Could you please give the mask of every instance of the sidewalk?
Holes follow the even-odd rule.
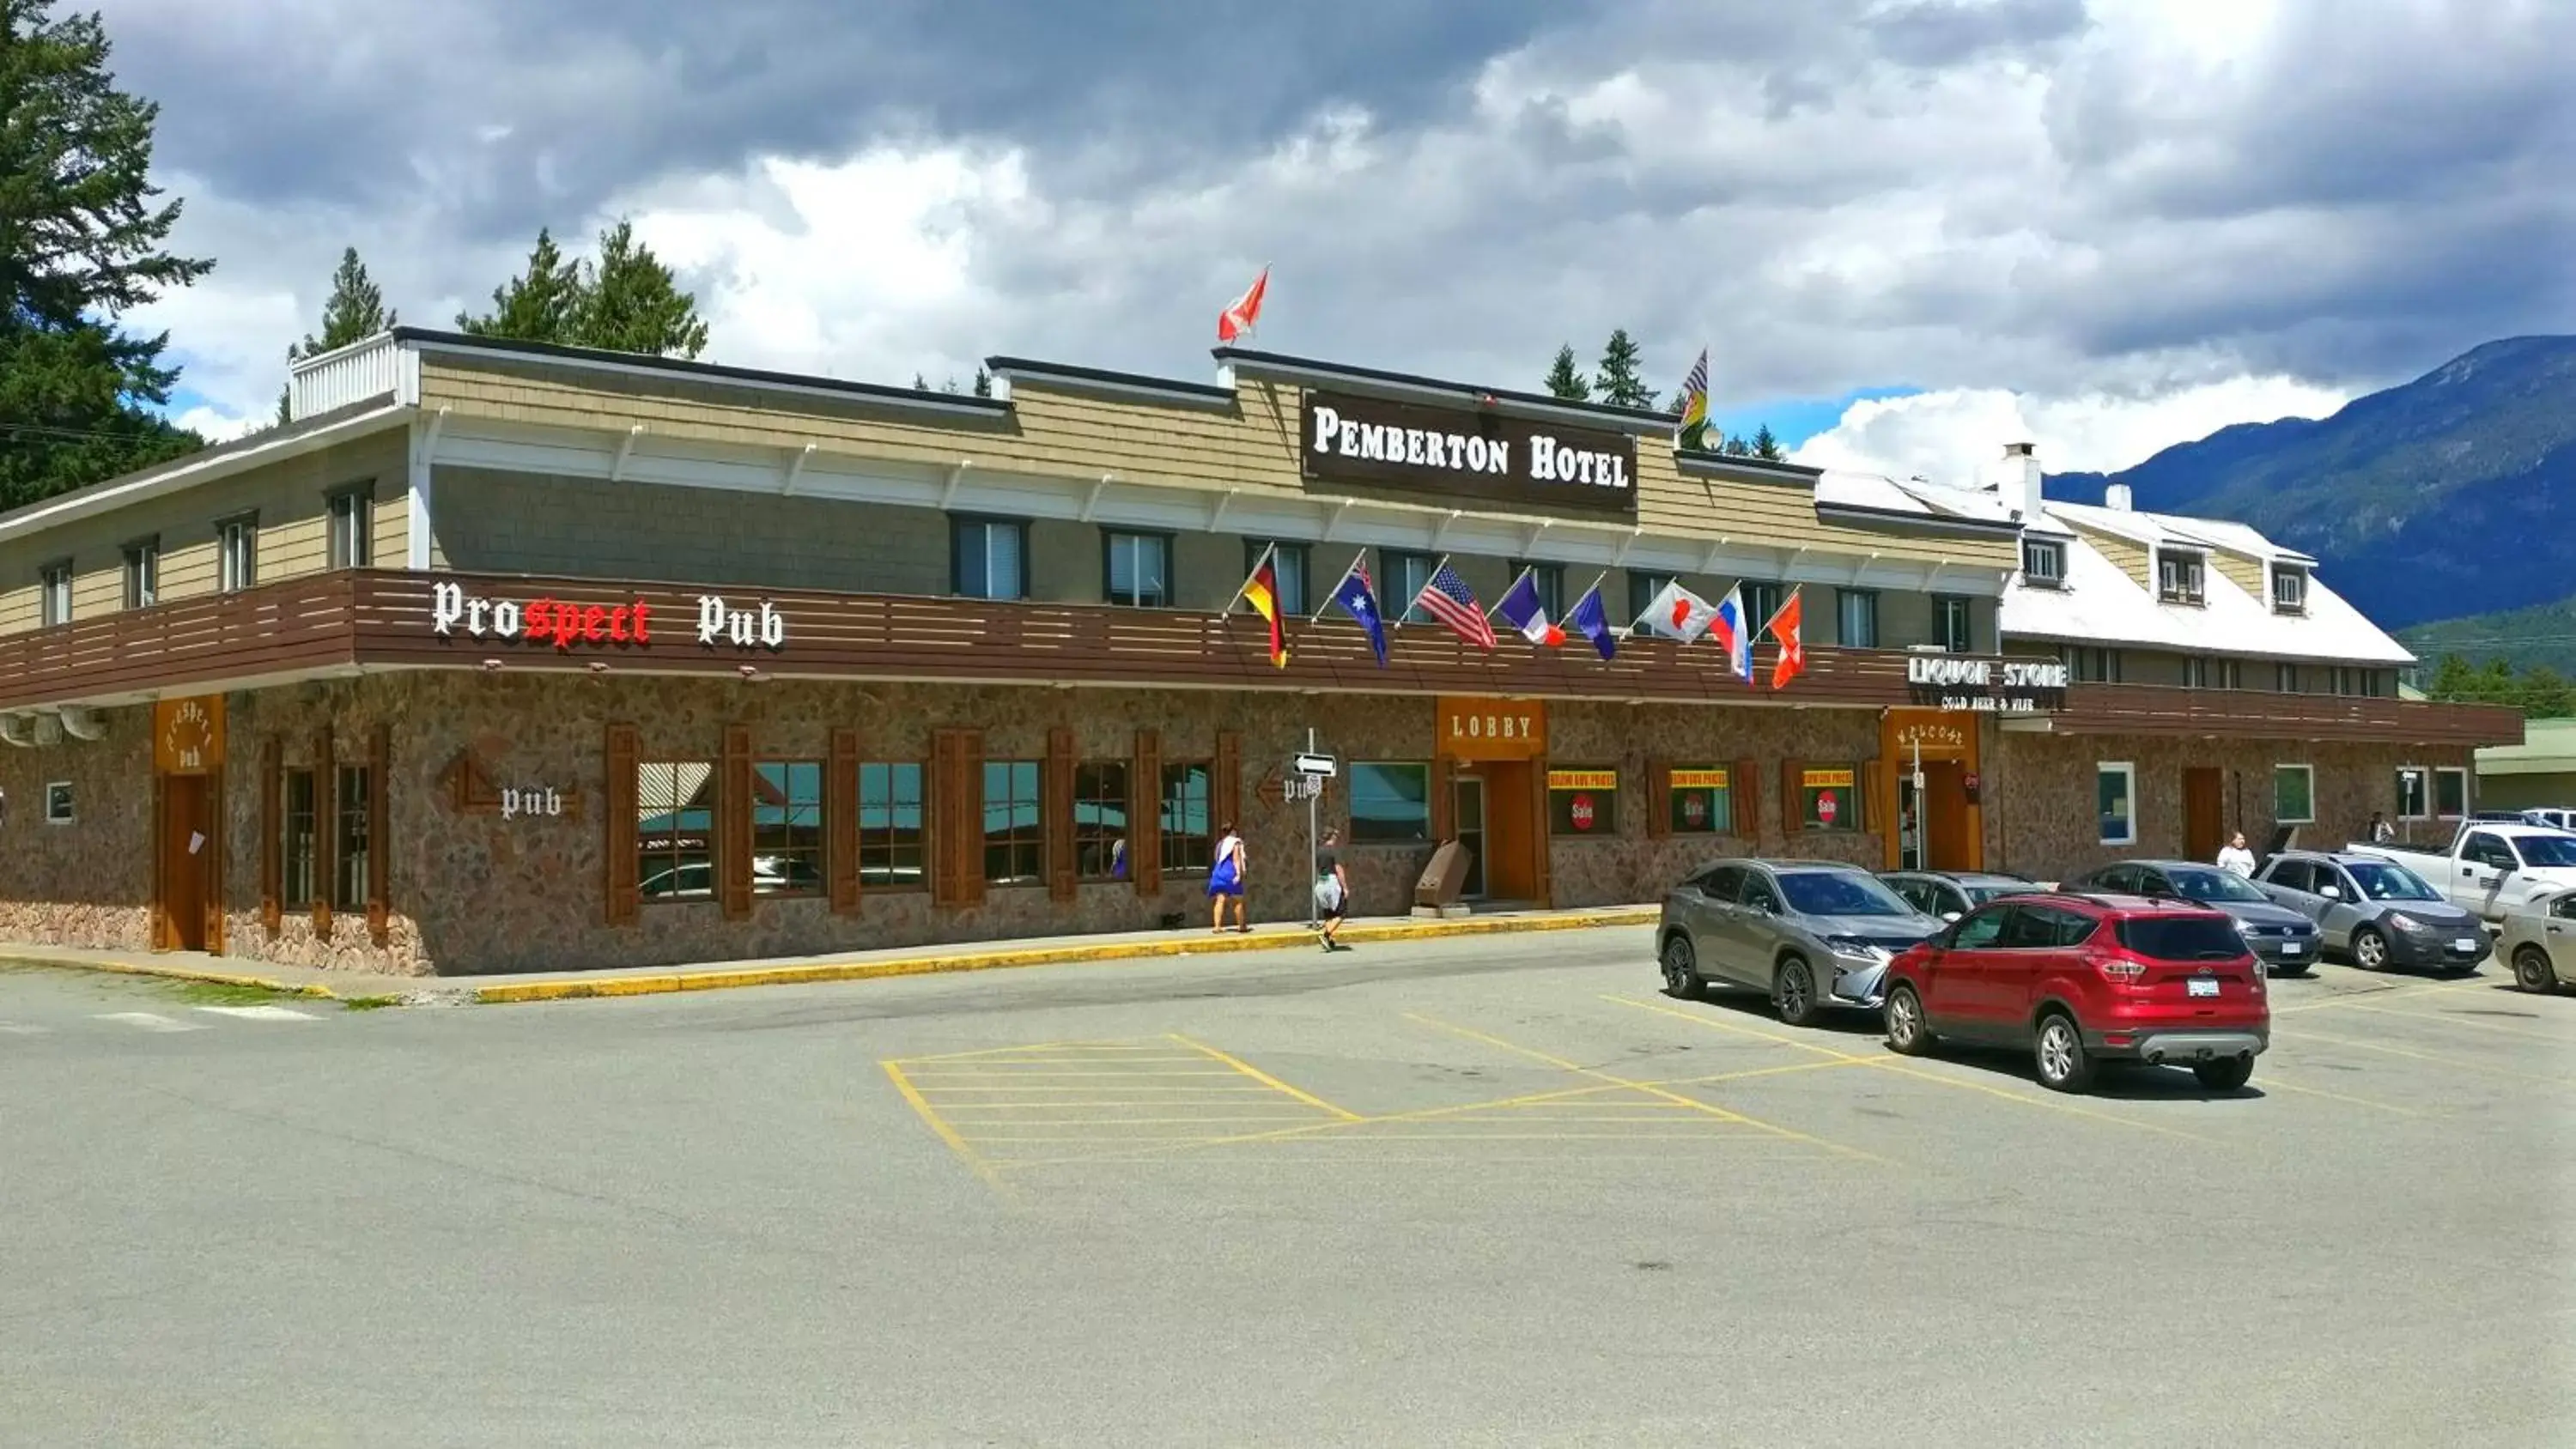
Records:
[[[593,971],[445,977],[363,975],[192,953],[147,954],[0,943],[0,964],[16,963],[260,988],[296,995],[375,1005],[499,1004],[870,979],[1073,963],[1097,963],[1270,950],[1315,949],[1316,935],[1301,924],[1264,924],[1245,935],[1178,930],[1038,938],[842,953],[821,956]],[[1558,911],[1514,911],[1441,920],[1394,918],[1352,921],[1339,935],[1353,944],[1414,942],[1456,937],[1650,924],[1659,908],[1644,905]]]

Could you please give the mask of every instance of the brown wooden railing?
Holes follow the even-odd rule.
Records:
[[[2361,740],[2455,746],[2518,744],[2524,740],[2524,716],[2509,708],[2369,697],[2212,690],[2165,686],[2082,684],[2069,690],[2069,710],[2055,717],[2050,728],[2064,733],[2191,735],[2282,739]]]
[[[343,573],[307,577],[234,594],[186,599],[0,638],[0,708],[106,699],[148,690],[223,684],[353,663],[354,601],[360,589],[360,576]]]

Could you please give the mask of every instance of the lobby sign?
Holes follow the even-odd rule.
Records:
[[[657,622],[651,602],[640,595],[615,605],[587,604],[542,596],[526,601],[470,595],[458,583],[442,581],[432,587],[431,631],[444,639],[458,634],[513,643],[550,644],[559,652],[570,652],[575,645],[651,647]],[[774,605],[764,600],[754,609],[737,609],[719,594],[696,596],[695,643],[710,648],[726,644],[739,648],[784,649],[787,621]]]
[[[1444,697],[1438,698],[1435,719],[1435,747],[1439,754],[1461,760],[1528,760],[1542,757],[1547,751],[1547,717],[1544,702]]]
[[[1308,391],[1304,396],[1300,471],[1311,482],[1366,485],[1546,511],[1574,510],[1629,515],[1636,511],[1636,439],[1628,434],[1579,428],[1495,412],[1441,409],[1342,394]]]
[[[1909,696],[1915,705],[1945,710],[2029,714],[2065,710],[2070,671],[2062,661],[2035,659],[1979,659],[1942,655],[1912,655],[1907,660]]]

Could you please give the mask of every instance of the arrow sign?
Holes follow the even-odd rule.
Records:
[[[1337,775],[1337,762],[1334,756],[1310,753],[1297,755],[1293,762],[1293,769],[1299,773],[1322,778],[1331,778]]]

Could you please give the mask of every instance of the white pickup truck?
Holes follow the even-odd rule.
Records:
[[[2345,847],[2351,853],[2380,856],[2401,863],[2434,885],[2451,902],[2497,925],[2516,906],[2576,885],[2576,833],[2529,825],[2475,821],[2463,824],[2448,849],[2353,842]]]

